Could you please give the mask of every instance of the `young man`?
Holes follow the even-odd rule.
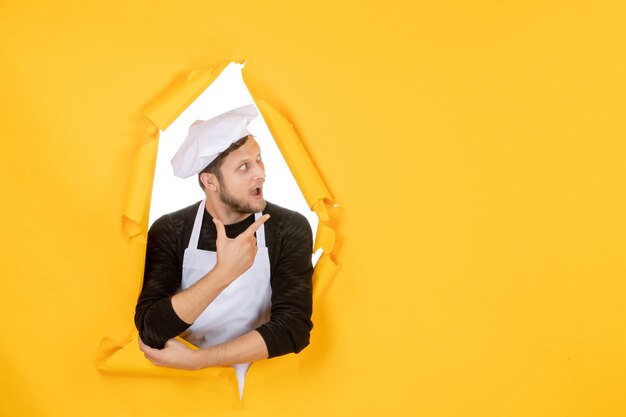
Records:
[[[161,217],[151,226],[148,237],[143,287],[136,307],[135,322],[140,334],[140,346],[146,357],[157,365],[185,369],[199,369],[212,366],[234,366],[241,384],[250,362],[299,351],[308,345],[312,310],[312,234],[307,219],[300,214],[265,201],[263,194],[265,171],[258,144],[247,130],[248,123],[258,115],[254,106],[248,105],[228,112],[209,120],[195,123],[190,128],[188,136],[172,161],[176,176],[186,177],[197,174],[206,199],[188,207]],[[201,349],[193,350],[173,338],[180,335]]]

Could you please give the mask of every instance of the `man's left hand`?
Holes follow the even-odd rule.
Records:
[[[189,370],[196,370],[201,369],[199,362],[199,358],[198,351],[191,349],[181,342],[175,339],[171,339],[167,341],[163,349],[155,349],[148,346],[141,341],[141,338],[138,338],[140,349],[144,354],[144,356],[158,366],[168,367]]]

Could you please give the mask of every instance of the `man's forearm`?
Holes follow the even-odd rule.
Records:
[[[192,286],[172,296],[171,301],[173,309],[180,319],[189,324],[193,323],[208,306],[232,281],[221,269],[214,268]]]
[[[267,347],[263,338],[255,329],[243,335],[226,343],[206,348],[198,351],[200,369],[215,366],[228,366],[241,363],[246,363],[268,358],[268,352]]]
[[[191,349],[181,342],[174,339],[168,340],[163,349],[154,349],[143,343],[142,339],[138,340],[140,348],[148,359],[158,366],[163,366],[182,369],[195,370],[215,366],[228,366],[243,363],[247,363],[268,358],[268,351],[263,338],[257,331],[253,330],[231,341],[204,349],[196,350]]]

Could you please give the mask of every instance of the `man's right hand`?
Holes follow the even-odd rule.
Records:
[[[236,279],[252,266],[258,249],[254,234],[263,223],[269,219],[270,215],[266,214],[257,220],[242,233],[233,239],[229,238],[226,233],[224,224],[217,218],[212,219],[216,225],[217,233],[216,247],[217,251],[217,262],[215,269],[220,271],[232,281]]]

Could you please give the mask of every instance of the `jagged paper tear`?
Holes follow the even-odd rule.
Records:
[[[122,234],[128,238],[145,240],[147,235],[148,219],[158,144],[159,130],[165,130],[218,76],[227,65],[223,65],[215,69],[197,70],[191,71],[185,79],[169,87],[143,110],[142,119],[143,127],[138,150],[133,159],[130,174],[128,191],[122,215]],[[314,250],[321,248],[323,252],[315,267],[313,279],[314,292],[313,297],[317,298],[335,275],[339,267],[330,256],[335,247],[335,231],[330,225],[331,218],[328,208],[335,206],[334,199],[320,175],[290,122],[268,103],[252,95],[273,137],[311,209],[315,211],[319,220]],[[177,376],[217,376],[224,368],[212,368],[200,371],[187,371],[158,367],[145,358],[139,348],[135,330],[126,343],[118,343],[106,338],[101,342],[96,362],[97,367],[103,372],[121,374]]]

